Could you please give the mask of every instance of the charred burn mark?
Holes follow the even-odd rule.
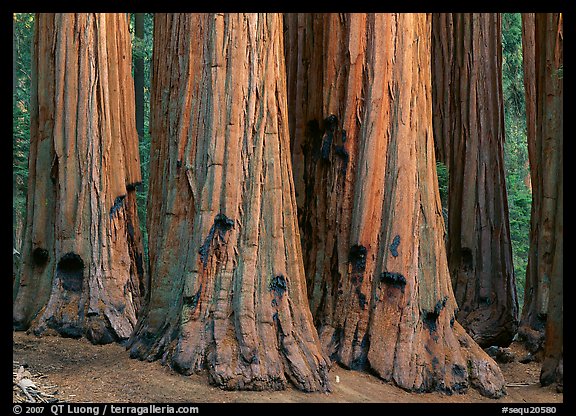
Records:
[[[452,391],[456,392],[457,393],[463,393],[467,391],[468,387],[468,386],[467,382],[458,382],[460,383],[455,383],[452,387]],[[448,391],[449,394],[451,394],[451,391]]]
[[[342,138],[342,142],[345,143],[347,138],[346,135],[346,130],[342,129],[341,138]]]
[[[84,263],[82,259],[77,253],[69,252],[63,256],[58,263],[56,270],[56,273],[62,282],[62,286],[66,290],[74,292],[82,292]]]
[[[33,250],[32,255],[34,267],[35,266],[43,267],[47,263],[49,255],[47,250],[39,247],[38,247]]]
[[[361,292],[359,288],[357,288],[356,291],[358,297],[359,305],[362,310],[364,310],[367,303],[367,299],[365,294]]]
[[[283,341],[285,337],[280,318],[278,311],[275,311],[274,315],[273,313],[272,319],[276,328],[278,344],[283,351],[286,352],[286,348]]]
[[[365,246],[359,245],[353,245],[350,250],[349,255],[349,261],[352,265],[352,272],[365,272],[367,250]]]
[[[398,235],[396,235],[393,240],[389,248],[392,255],[392,256],[396,257],[398,256],[398,252],[397,250],[400,243],[400,236]]]
[[[271,280],[271,281],[269,285],[269,290],[275,294],[278,298],[281,298],[286,291],[287,289],[287,282],[285,277],[281,274],[276,276]]]
[[[212,227],[208,235],[203,244],[200,248],[198,252],[200,256],[200,258],[205,268],[207,265],[208,256],[209,252],[209,248],[212,240],[213,235],[213,231],[212,231],[214,227]]]
[[[396,288],[399,288],[403,290],[406,284],[406,279],[402,274],[394,272],[388,272],[386,271],[380,274],[380,280],[386,284]]]
[[[335,154],[341,157],[345,163],[346,164],[348,163],[349,159],[349,154],[346,150],[344,146],[345,145],[337,146],[339,145],[335,146]]]
[[[330,150],[332,143],[334,139],[334,134],[335,134],[338,122],[338,118],[333,114],[324,119],[324,132],[322,143],[321,152],[321,156],[324,161],[329,159]]]
[[[198,304],[199,299],[201,294],[202,287],[202,283],[197,292],[192,296],[185,296],[183,297],[183,301],[184,305],[185,305],[193,310],[195,310]]]
[[[321,156],[323,160],[328,160],[329,158],[330,148],[332,143],[332,139],[333,137],[330,133],[329,135],[325,135],[322,142],[321,152]]]
[[[437,324],[439,316],[443,308],[445,307],[448,298],[447,296],[438,301],[435,306],[433,311],[424,311],[423,318],[423,322],[425,326],[429,329],[430,333],[437,331]]]
[[[342,159],[343,163],[341,170],[342,173],[345,174],[349,160],[349,154],[346,150],[344,146],[345,145],[338,146],[340,145],[336,145],[334,148],[335,150],[335,154],[339,156]]]
[[[226,232],[233,228],[234,224],[234,220],[230,219],[225,215],[220,213],[220,214],[216,215],[214,222],[214,226],[216,226],[220,231],[225,233]]]
[[[448,298],[446,295],[443,299],[438,301],[435,306],[434,311],[437,315],[439,315],[441,311],[446,305]]]
[[[471,249],[467,247],[463,247],[461,250],[461,259],[463,270],[464,271],[472,271],[473,269],[473,258]]]
[[[223,214],[220,213],[215,216],[214,222],[207,236],[199,250],[200,258],[205,268],[206,267],[209,255],[210,247],[215,235],[219,238],[220,241],[223,241],[225,235],[234,225],[234,221]]]
[[[128,192],[136,191],[137,189],[141,184],[141,182],[134,182],[126,185],[126,188]]]
[[[109,213],[111,220],[115,214],[122,208],[124,199],[125,199],[126,195],[121,195],[117,197],[116,197],[114,201],[113,205],[110,209],[110,213]]]
[[[466,373],[466,368],[460,365],[456,364],[452,366],[452,372],[455,377],[460,378],[466,378],[467,374]]]
[[[336,130],[338,122],[338,119],[336,115],[332,114],[325,118],[324,121],[324,129],[327,133],[331,133],[333,134]]]

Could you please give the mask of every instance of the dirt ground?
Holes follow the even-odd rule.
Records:
[[[37,337],[16,331],[13,335],[13,367],[15,372],[23,364],[35,380],[39,376],[42,386],[49,388],[48,392],[60,401],[98,403],[233,403],[246,402],[253,403],[298,402],[407,403],[411,402],[438,403],[563,403],[563,393],[557,393],[555,387],[540,388],[538,381],[539,363],[522,364],[517,361],[500,365],[507,382],[507,395],[497,400],[485,398],[471,388],[466,394],[447,395],[439,393],[416,394],[407,392],[389,383],[384,382],[369,374],[347,370],[334,365],[330,371],[333,389],[332,393],[303,393],[292,388],[276,392],[251,392],[225,391],[209,385],[206,374],[183,376],[157,362],[151,363],[130,359],[128,353],[122,346],[114,344],[102,346],[96,346],[83,339],[77,340],[55,337]],[[519,359],[525,355],[520,346],[513,344],[511,348]]]

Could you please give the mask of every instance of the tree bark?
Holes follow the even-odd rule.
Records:
[[[135,100],[136,122],[136,128],[139,136],[139,140],[143,140],[144,134],[144,60],[141,55],[134,58],[134,78]],[[135,37],[142,41],[144,40],[144,13],[134,13],[134,33]]]
[[[126,20],[122,14],[42,14],[36,16],[32,76],[31,133],[26,227],[22,253],[23,261],[13,312],[14,327],[18,330],[30,328],[37,334],[55,332],[68,337],[85,336],[95,343],[107,343],[128,338],[135,324],[143,291],[144,271],[134,188],[140,179],[137,133],[134,124],[134,94],[131,73],[130,37]]]
[[[522,37],[524,80],[526,104],[527,141],[532,189],[531,223],[529,256],[526,273],[524,304],[518,332],[521,339],[527,348],[534,353],[542,349],[545,336],[545,328],[548,305],[549,282],[543,280],[543,274],[539,280],[538,271],[539,221],[535,221],[541,211],[540,205],[542,198],[542,190],[540,186],[542,171],[540,156],[537,148],[536,133],[536,74],[535,17],[534,13],[522,13]]]
[[[528,143],[533,200],[531,216],[530,247],[525,290],[525,301],[519,333],[532,351],[544,348],[544,358],[540,380],[544,386],[556,381],[562,383],[563,339],[563,162],[563,27],[561,14],[523,14],[523,45],[527,111]]]
[[[308,306],[298,229],[290,159],[281,15],[271,14],[155,14],[151,115],[152,136],[148,233],[157,237],[150,242],[151,296],[146,311],[129,343],[131,356],[151,360],[161,357],[180,373],[188,374],[207,369],[212,383],[226,389],[284,389],[288,380],[304,391],[328,390],[328,359],[324,357]]]
[[[501,19],[498,13],[455,14],[433,14],[434,50],[448,51],[450,59],[442,57],[434,61],[433,82],[438,93],[433,96],[435,100],[433,107],[436,111],[434,122],[435,133],[449,141],[447,158],[449,174],[448,233],[447,254],[454,292],[459,308],[457,318],[475,341],[484,347],[492,345],[508,346],[516,333],[518,317],[518,304],[512,258],[503,155],[503,145],[505,137],[502,85]]]
[[[446,121],[451,118],[459,103],[453,101],[455,97],[451,92],[455,67],[455,54],[454,23],[451,13],[432,13],[432,41],[431,45],[432,59],[432,85],[433,127],[436,159],[448,166],[450,159],[450,146],[453,126]]]
[[[432,131],[430,68],[430,18],[424,14],[290,14],[285,16],[288,30],[286,34],[289,102],[294,115],[292,130],[294,172],[301,172],[303,202],[300,223],[310,304],[323,347],[332,359],[351,369],[365,369],[408,390],[458,392],[472,385],[488,396],[498,397],[504,393],[504,380],[498,367],[465,332],[455,320],[456,304],[451,287],[443,239],[444,227],[437,184]]]

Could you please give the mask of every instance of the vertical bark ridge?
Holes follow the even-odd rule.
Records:
[[[448,123],[442,122],[451,114],[454,103],[450,93],[451,83],[451,71],[453,71],[453,59],[455,48],[455,41],[453,37],[447,35],[453,32],[453,21],[450,13],[432,13],[432,48],[431,52],[434,60],[432,64],[432,70],[433,122],[436,159],[447,165],[450,159],[450,139],[451,135],[450,130],[453,127]]]
[[[142,246],[136,210],[135,185],[140,182],[138,143],[133,114],[133,88],[131,82],[131,44],[126,20],[119,14],[38,14],[35,29],[33,103],[31,134],[30,175],[27,226],[26,256],[14,305],[14,326],[18,329],[31,329],[37,334],[53,332],[72,337],[85,336],[96,344],[128,339],[136,322],[146,279],[142,261]]]
[[[439,154],[438,158],[447,162],[449,171],[448,246],[448,261],[458,308],[457,319],[481,346],[508,345],[517,331],[518,308],[512,259],[503,156],[504,122],[501,76],[501,23],[499,14],[478,13],[472,14],[433,14],[433,51],[441,51],[443,55],[433,66],[434,125],[437,149],[448,148],[448,154]],[[441,144],[444,139],[449,141],[448,145]]]
[[[164,236],[151,250],[152,289],[150,303],[130,342],[131,355],[143,359],[163,358],[178,371],[187,374],[207,369],[211,383],[226,389],[285,389],[288,380],[304,391],[328,390],[327,361],[322,352],[307,306],[306,291],[297,223],[289,148],[281,16],[274,14],[157,14],[155,20],[154,68],[152,133],[157,147],[152,149],[151,193],[168,189],[167,208],[157,203],[152,209],[162,220],[148,223],[150,234]],[[192,104],[179,111],[174,111],[176,90]],[[166,114],[173,131],[162,129],[162,116]],[[168,85],[172,94],[160,99]],[[180,228],[178,233],[170,233],[176,223]],[[188,133],[175,135],[177,128]],[[173,148],[180,149],[177,157]]]
[[[526,277],[526,296],[519,332],[529,349],[536,351],[543,348],[544,356],[540,378],[541,384],[563,383],[563,211],[563,21],[562,14],[554,13],[523,14],[523,43],[526,94],[529,159],[533,196],[532,201],[529,258]]]
[[[472,385],[487,396],[498,397],[504,393],[504,380],[497,366],[453,319],[457,308],[451,287],[443,240],[444,227],[436,182],[431,103],[429,36],[430,20],[426,15],[385,14],[324,14],[320,15],[288,15],[287,55],[298,56],[298,62],[286,67],[298,73],[287,77],[297,84],[289,87],[289,101],[296,106],[293,147],[302,142],[303,156],[293,154],[293,164],[303,163],[305,197],[299,217],[312,313],[325,351],[340,364],[353,369],[365,369],[410,391],[432,391],[459,392]],[[319,43],[324,46],[323,54],[311,54]],[[338,72],[330,71],[333,61],[342,66]],[[299,34],[290,33],[296,27]]]
[[[548,307],[549,283],[546,279],[539,278],[539,265],[541,261],[539,257],[540,233],[541,224],[536,219],[541,211],[542,191],[541,181],[542,163],[542,153],[541,142],[536,140],[537,128],[536,62],[535,13],[522,13],[522,34],[524,83],[526,99],[527,138],[532,196],[530,234],[530,244],[525,281],[525,298],[518,330],[519,335],[528,349],[533,352],[540,350],[544,345],[546,320]],[[546,251],[542,250],[542,254]]]

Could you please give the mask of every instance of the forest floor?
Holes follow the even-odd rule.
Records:
[[[285,391],[268,392],[225,391],[209,385],[206,373],[184,377],[158,362],[144,362],[129,358],[129,354],[122,346],[115,344],[96,346],[83,339],[77,340],[49,336],[40,338],[16,331],[13,335],[13,368],[16,373],[20,366],[24,366],[33,382],[60,401],[69,402],[112,403],[234,403],[315,402],[319,403],[338,402],[363,403],[367,402],[396,403],[422,402],[427,403],[563,403],[563,393],[557,393],[555,386],[541,388],[538,383],[540,364],[536,362],[522,364],[517,361],[527,354],[520,345],[512,344],[511,348],[516,357],[515,362],[500,364],[507,383],[507,395],[497,400],[485,398],[471,388],[464,394],[447,395],[440,393],[417,394],[408,392],[366,373],[351,371],[333,365],[330,371],[333,392],[329,393],[304,393],[289,387]],[[19,388],[14,386],[13,398],[16,402]]]

